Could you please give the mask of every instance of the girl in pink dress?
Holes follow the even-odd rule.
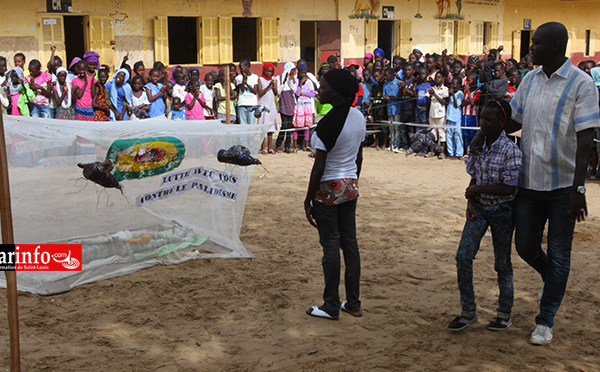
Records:
[[[77,67],[78,75],[72,81],[72,93],[75,99],[75,105],[74,109],[75,113],[75,119],[83,121],[94,121],[95,116],[94,111],[92,106],[94,98],[93,95],[93,87],[96,81],[93,75],[88,76],[87,72],[88,68],[88,64],[83,60],[77,63]]]
[[[309,129],[307,129],[313,125],[313,100],[316,94],[316,90],[314,85],[307,75],[308,70],[306,64],[301,64],[297,66],[298,76],[294,81],[296,85],[296,103],[292,125],[297,128],[307,127],[303,132],[303,138],[301,142],[300,150],[304,149],[304,142],[309,140]],[[297,148],[298,132],[296,130],[292,135],[295,151]],[[307,145],[306,150],[310,150]]]

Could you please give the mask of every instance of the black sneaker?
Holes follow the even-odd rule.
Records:
[[[474,318],[469,319],[462,316],[458,316],[448,325],[448,329],[451,331],[458,331],[462,330],[466,328],[472,324],[476,323],[478,320],[477,316],[472,317]]]
[[[500,331],[504,330],[508,328],[512,325],[512,317],[507,320],[497,317],[496,317],[488,324],[487,329],[489,330],[496,331]]]

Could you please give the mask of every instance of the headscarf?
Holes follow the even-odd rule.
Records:
[[[274,64],[270,62],[267,62],[263,65],[262,76],[265,80],[270,81],[272,78],[272,76],[270,77],[265,76],[265,71],[270,68],[274,70],[275,69]]]
[[[468,58],[470,59],[468,61],[472,63],[479,63],[480,61],[479,57],[475,55],[472,56]]]
[[[198,75],[200,75],[199,73],[199,69],[196,67],[191,67],[188,72],[188,75],[191,80],[191,75],[192,71],[197,71],[198,73]]]
[[[415,49],[421,52],[421,57],[419,58],[419,62],[425,63],[424,53],[425,55],[424,50],[423,48],[419,46],[415,46],[413,49],[413,52]]]
[[[324,144],[328,152],[333,148],[344,126],[346,119],[351,108],[356,95],[359,89],[357,80],[348,70],[342,69],[332,69],[324,75],[325,80],[331,85],[332,89],[345,99],[345,102],[334,106],[319,122],[316,129],[318,137]]]
[[[20,88],[22,87],[22,83],[21,82],[15,87],[12,82],[12,78],[9,82],[10,95],[12,96],[17,94],[20,93]],[[16,72],[17,75],[19,79],[23,79],[24,77],[23,69],[20,67],[15,67],[10,71],[9,75],[9,79],[12,72],[12,71]]]
[[[286,77],[290,75],[288,74],[292,71],[291,70],[295,68],[295,66],[293,62],[288,62],[284,65],[284,69],[282,73],[279,77],[279,83],[282,87],[281,91],[291,91],[291,89],[288,84],[284,84]]]
[[[308,71],[308,69],[306,65],[304,64],[300,64],[296,67],[298,68],[298,72],[307,71]]]
[[[99,59],[99,55],[97,52],[93,51],[88,51],[83,55],[83,59],[87,62],[89,63],[92,62],[96,62],[96,69],[98,70],[100,67]]]
[[[120,73],[124,73],[125,77],[122,86],[124,90],[125,99],[130,105],[132,102],[132,88],[128,83],[130,76],[129,72],[126,69],[122,68],[113,73],[112,79],[105,84],[105,88],[108,89],[111,102],[115,108],[117,107],[118,97],[117,86],[115,81],[116,75]],[[114,114],[111,109],[110,115],[112,121],[116,120]]]
[[[376,48],[373,53],[375,55],[379,55],[383,58],[381,59],[385,58],[385,54],[383,50],[384,49],[378,48]]]
[[[71,62],[68,69],[71,70],[77,63],[81,61],[81,58],[77,57],[74,57]]]
[[[368,52],[369,53],[366,53],[364,57],[366,58],[370,58],[372,61],[374,58],[374,57],[372,53]]]
[[[600,87],[600,67],[595,67],[591,69],[591,75],[597,87]]]
[[[61,101],[61,106],[65,109],[69,109],[71,106],[71,102],[72,94],[71,85],[68,78],[68,72],[66,68],[62,67],[61,67],[56,70],[56,73],[57,77],[59,73],[63,72],[67,74],[67,78],[65,82],[65,84],[67,87],[67,93],[62,102]],[[59,84],[58,83],[55,85],[55,89],[59,96],[62,92]]]
[[[174,73],[177,69],[178,67],[182,67],[179,65],[174,65],[176,66],[172,67],[171,73],[171,77],[170,82],[174,85],[176,85],[176,81],[174,79]]]

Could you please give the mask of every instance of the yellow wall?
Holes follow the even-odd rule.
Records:
[[[439,14],[436,0],[422,0],[418,1],[412,0],[384,0],[374,13],[382,19],[382,6],[394,6],[394,20],[412,20],[412,45],[420,46],[427,52],[441,52],[440,41],[440,20],[435,17]],[[339,13],[342,25],[342,46],[344,58],[362,58],[365,52],[364,33],[364,19],[349,19],[348,15],[352,14],[356,4],[360,0],[354,1],[341,1]],[[477,21],[500,23],[500,35],[502,35],[502,26],[504,14],[504,0],[485,1],[496,5],[476,5],[481,1],[473,0],[462,0],[462,8],[461,15],[465,21],[471,21],[472,35],[475,31],[473,23]],[[451,0],[445,4],[450,3],[450,9],[444,8],[444,13],[457,14],[456,0]],[[470,54],[481,54],[481,47],[475,47],[475,41],[471,40]],[[417,13],[421,14],[423,18],[414,18]]]
[[[600,1],[578,1],[576,0],[567,2],[556,0],[506,0],[505,14],[504,19],[504,40],[506,40],[505,49],[510,52],[512,47],[512,32],[515,30],[523,30],[523,19],[531,19],[533,30],[543,23],[553,21],[557,21],[563,23],[571,33],[571,52],[574,56],[581,57],[585,49],[585,30],[590,29],[600,33]],[[596,44],[595,50],[600,50],[600,45]]]
[[[115,63],[119,64],[125,54],[129,52],[130,61],[144,60],[149,67],[154,61],[154,31],[153,24],[155,16],[167,15],[172,16],[228,16],[241,17],[243,10],[241,0],[73,0],[73,15],[92,15],[112,18],[115,22]],[[252,17],[278,17],[280,32],[280,61],[297,60],[300,55],[300,20],[337,20],[336,0],[304,0],[300,3],[296,1],[262,0],[253,0],[252,9]],[[37,13],[46,13],[46,0],[29,0],[27,8],[15,1],[1,1],[0,10],[1,17],[0,28],[0,54],[8,57],[12,66],[12,55],[19,51],[25,53],[28,59],[39,58],[38,43]],[[10,17],[5,14],[15,15]]]

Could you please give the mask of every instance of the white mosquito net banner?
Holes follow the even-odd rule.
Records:
[[[269,125],[227,125],[214,121],[172,121],[162,118],[123,122],[86,122],[4,116],[8,156],[15,243],[22,244],[60,243],[82,244],[83,268],[81,272],[17,272],[18,289],[38,294],[53,294],[67,291],[77,285],[122,275],[159,264],[176,264],[194,258],[253,258],[239,238],[247,194],[254,166],[241,166],[218,162],[217,151],[242,144],[253,154],[257,153]],[[110,159],[114,167],[110,173],[98,173],[93,162],[101,169],[108,164]],[[2,276],[0,286],[7,286]]]

